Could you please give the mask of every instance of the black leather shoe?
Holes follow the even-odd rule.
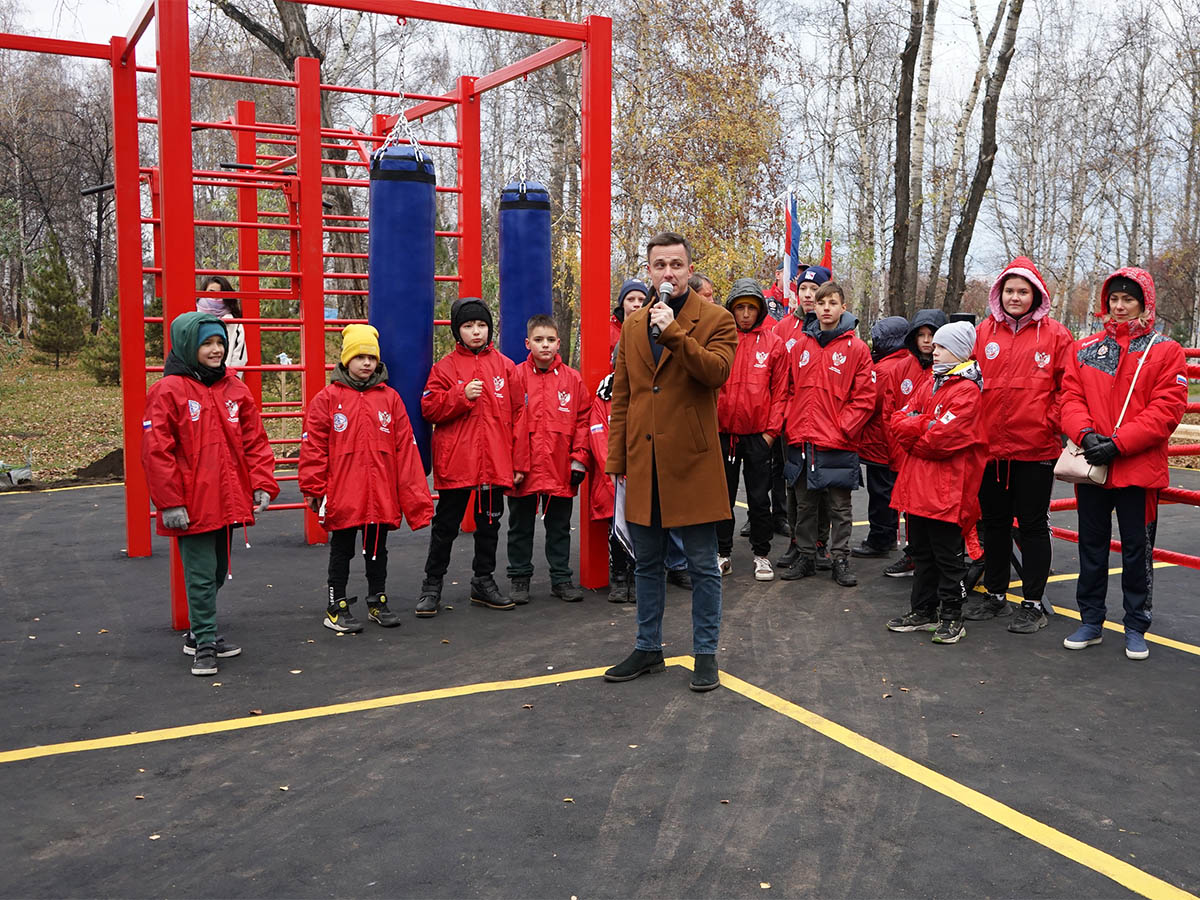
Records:
[[[857,578],[850,572],[849,568],[848,557],[840,556],[832,559],[832,578],[839,585],[845,587],[856,586],[858,583]]]
[[[644,651],[635,649],[624,661],[606,671],[603,676],[606,681],[615,682],[620,682],[632,680],[644,674],[657,673],[665,670],[664,658],[661,651]]]
[[[715,654],[695,654],[694,660],[693,676],[690,685],[690,689],[697,692],[710,691],[720,686],[719,673]]]
[[[816,574],[816,561],[814,557],[810,556],[798,556],[795,562],[779,574],[781,580],[796,580]]]
[[[873,546],[864,540],[860,545],[851,549],[851,555],[857,558],[875,558],[887,556],[891,552],[887,549],[881,549]]]
[[[798,547],[795,542],[791,542],[785,552],[775,562],[776,567],[780,569],[786,569],[792,566],[799,558],[800,553]]]
[[[442,581],[426,579],[422,584],[421,593],[414,614],[419,617],[431,617],[437,615],[440,609],[440,600],[442,588]]]
[[[471,602],[494,609],[505,610],[512,609],[516,605],[511,598],[505,596],[501,593],[492,576],[488,576],[472,578],[471,583]]]
[[[685,569],[667,569],[666,582],[684,589],[691,590],[693,586],[690,576]]]

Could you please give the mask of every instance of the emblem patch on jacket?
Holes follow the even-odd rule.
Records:
[[[839,366],[843,365],[846,361],[847,357],[843,353],[836,352],[832,355],[832,359],[835,366]]]
[[[769,356],[769,352],[759,351],[755,352],[756,359],[755,368],[765,368],[767,360]]]
[[[1045,368],[1049,363],[1051,359],[1050,354],[1043,351],[1039,351],[1034,353],[1034,360],[1039,368]]]
[[[505,383],[505,379],[501,376],[495,376],[493,379],[494,389],[497,394],[503,389]]]
[[[228,415],[228,421],[232,423],[238,423],[238,417],[239,405],[236,401],[228,400],[225,403]]]
[[[188,400],[188,408],[191,421],[195,422],[199,420],[201,412],[201,405],[198,401],[192,400]]]
[[[996,358],[1000,352],[1000,348],[997,342],[993,341],[987,344],[985,348],[985,354],[987,359],[992,360]]]
[[[797,365],[801,368],[805,367],[810,361],[810,354],[807,349],[802,352]]]
[[[391,413],[379,409],[378,414],[379,423],[380,430],[384,433],[390,433],[389,427],[392,421],[392,417]]]
[[[900,386],[901,394],[907,395],[911,393],[913,389],[913,383],[911,379],[905,377]]]
[[[558,391],[558,398],[560,405],[560,411],[569,411],[569,406],[572,396],[569,391]]]
[[[339,412],[333,416],[332,425],[335,432],[344,432],[348,426],[348,419],[344,414]]]

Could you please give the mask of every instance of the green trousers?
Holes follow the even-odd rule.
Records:
[[[190,629],[198,646],[207,643],[215,643],[217,637],[216,610],[217,592],[223,584],[228,573],[230,528],[225,527],[214,531],[177,537],[177,541],[184,571],[189,610]]]
[[[534,573],[533,558],[535,522],[537,518],[539,494],[523,497],[509,497],[508,548],[508,578],[528,578]],[[570,564],[570,530],[573,501],[572,497],[549,497],[544,508],[545,554],[549,567],[552,584],[571,582],[573,574]]]

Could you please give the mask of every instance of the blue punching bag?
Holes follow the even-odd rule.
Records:
[[[369,277],[368,321],[379,331],[382,361],[388,367],[388,384],[399,393],[408,412],[426,473],[431,469],[430,442],[431,428],[421,415],[420,399],[433,363],[433,330],[435,295],[435,169],[428,154],[407,144],[389,146],[373,155],[370,168],[368,273]]]
[[[551,258],[551,211],[548,191],[542,184],[531,181],[513,181],[502,190],[499,217],[500,350],[518,365],[529,356],[525,344],[527,319],[535,314],[553,315]]]

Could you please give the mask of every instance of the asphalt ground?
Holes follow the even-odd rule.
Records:
[[[221,630],[246,650],[211,678],[194,677],[169,622],[166,544],[157,538],[153,559],[124,559],[120,486],[51,492],[0,495],[0,606],[12,627],[0,639],[0,799],[0,895],[7,897],[1153,897],[1200,894],[1197,716],[1200,693],[1200,612],[1194,571],[1169,566],[1156,570],[1151,656],[1141,663],[1125,659],[1120,629],[1119,574],[1110,579],[1110,618],[1118,623],[1100,646],[1069,653],[1060,642],[1074,627],[1075,546],[1057,540],[1049,597],[1061,610],[1038,635],[1009,634],[1005,619],[971,624],[962,643],[938,647],[924,634],[890,634],[884,621],[908,608],[909,580],[878,575],[889,560],[855,560],[858,588],[839,588],[825,574],[799,582],[755,583],[748,544],[739,538],[725,589],[720,691],[689,692],[690,615],[687,592],[668,589],[666,672],[618,685],[599,676],[633,647],[634,610],[591,591],[580,605],[552,600],[539,548],[532,604],[507,612],[468,604],[470,540],[458,540],[440,616],[340,637],[320,626],[327,548],[304,546],[296,512],[268,515],[233,552],[233,575],[218,601]],[[408,613],[419,583],[428,534],[403,532],[390,539],[390,602]],[[1195,508],[1162,507],[1159,546],[1200,554]],[[1172,470],[1172,483],[1196,489],[1200,474]],[[364,594],[360,563],[354,563],[352,590]],[[865,491],[855,494],[856,520],[865,519]],[[1054,523],[1073,528],[1073,513],[1055,513]]]

